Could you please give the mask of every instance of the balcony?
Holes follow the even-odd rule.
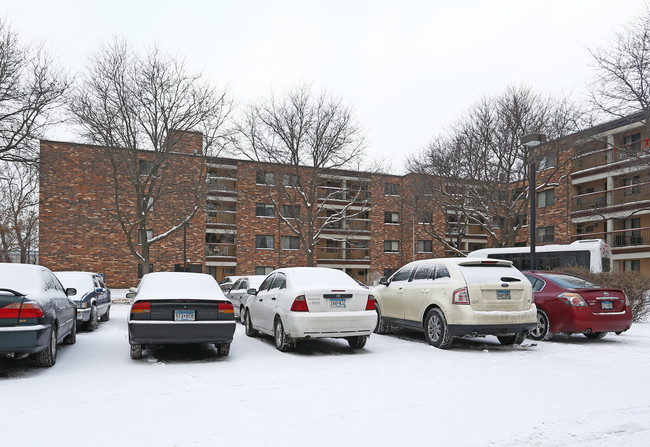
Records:
[[[207,216],[207,223],[212,224],[217,224],[231,226],[236,226],[236,212],[232,211],[220,211],[208,210],[206,214]]]
[[[367,189],[349,188],[344,188],[332,186],[318,186],[317,196],[320,201],[344,201],[348,202],[351,201],[363,203],[370,201],[370,193]]]
[[[206,256],[211,257],[236,257],[236,245],[232,243],[206,243]]]
[[[318,247],[317,252],[317,258],[319,261],[334,260],[342,260],[358,262],[361,261],[369,262],[369,248],[365,247],[354,247],[346,248],[334,247],[336,248],[328,247]]]
[[[209,176],[206,180],[207,185],[207,189],[209,193],[220,192],[230,192],[237,193],[236,184],[236,179],[227,177],[219,177]]]
[[[617,148],[610,148],[592,151],[579,155],[576,159],[576,167],[575,172],[608,165],[639,157],[644,157],[650,155],[650,151],[649,140],[648,139],[621,146]]]
[[[324,227],[328,230],[338,230],[347,232],[360,233],[370,233],[370,218],[354,218],[350,217],[327,225]],[[318,225],[322,225],[325,221],[325,217],[321,217],[318,221]]]
[[[597,238],[605,240],[613,248],[619,248],[643,246],[650,245],[650,227],[640,227],[640,228],[617,230],[610,232],[600,232],[575,235],[571,237],[575,240],[590,239],[595,239]]]
[[[574,196],[572,199],[572,211],[594,210],[616,205],[621,205],[650,200],[650,182],[642,183],[625,186],[608,190],[595,192]]]

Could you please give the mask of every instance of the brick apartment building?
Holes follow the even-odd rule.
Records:
[[[648,139],[640,115],[604,124],[577,135],[567,146],[551,153],[543,147],[539,149],[538,184],[548,185],[537,190],[537,244],[568,243],[579,239],[602,238],[612,246],[615,270],[635,270],[650,274],[650,163],[638,156],[648,149]],[[269,187],[270,179],[277,185],[286,173],[283,166],[228,158],[212,158],[207,161],[207,191],[205,207],[192,220],[187,230],[187,256],[192,264],[220,279],[228,275],[263,274],[279,267],[307,265],[307,250],[279,215],[275,205],[290,206]],[[125,246],[123,233],[111,216],[114,205],[109,167],[100,147],[81,144],[41,141],[40,263],[54,270],[89,270],[103,273],[110,287],[127,287],[137,283],[138,265]],[[322,227],[322,237],[314,252],[314,265],[342,269],[362,282],[371,283],[412,260],[445,256],[451,254],[428,234],[417,216],[411,192],[418,179],[414,175],[398,176],[343,170],[329,170],[318,174],[318,200],[323,206],[322,222],[328,215],[345,209],[345,218]],[[154,271],[168,271],[183,263],[183,232],[179,231],[153,246],[152,257]],[[156,234],[169,228],[170,217],[185,213],[191,204],[178,195],[155,211],[152,231]],[[175,175],[180,183],[189,164],[194,162],[192,147],[201,147],[200,135],[189,133],[185,149],[174,155]],[[477,225],[467,225],[461,235],[449,233],[449,237],[460,237],[462,250],[471,251],[488,246],[488,238]],[[528,245],[528,232],[523,228],[517,245]],[[445,219],[441,214],[432,219]]]

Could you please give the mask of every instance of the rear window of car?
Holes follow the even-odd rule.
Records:
[[[459,269],[468,284],[496,282],[508,282],[527,281],[523,274],[518,270],[512,266],[492,265],[480,265],[459,265]]]
[[[545,274],[544,277],[552,281],[561,287],[568,288],[601,288],[601,286],[592,282],[582,278],[564,274]]]

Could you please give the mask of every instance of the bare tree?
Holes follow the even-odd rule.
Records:
[[[57,118],[52,112],[62,105],[63,98],[70,85],[68,75],[56,67],[51,56],[40,46],[23,44],[12,30],[6,19],[0,19],[0,160],[7,161],[30,162],[38,159],[37,141],[49,127],[58,123]]]
[[[16,251],[19,255],[18,260],[22,263],[28,263],[35,262],[34,250],[37,246],[38,232],[38,179],[36,168],[30,164],[24,164],[1,162],[0,167],[0,262],[12,262],[10,254]]]
[[[188,74],[184,61],[163,53],[156,46],[143,55],[132,51],[125,42],[115,39],[111,45],[103,48],[88,63],[85,73],[74,93],[70,108],[74,121],[80,126],[82,139],[103,146],[111,167],[114,190],[114,215],[125,236],[127,246],[146,274],[149,270],[150,247],[179,229],[190,220],[204,203],[205,187],[205,157],[213,155],[220,149],[226,136],[224,123],[232,106],[225,92],[218,91],[202,79],[201,75]],[[168,228],[152,238],[146,237],[154,208],[163,204],[173,196],[185,198],[193,203],[188,212],[182,212]],[[174,173],[174,154],[185,149],[178,132],[196,132],[202,134],[203,148],[195,148],[192,172],[184,173],[186,180],[182,182],[169,181]]]
[[[302,86],[288,92],[281,100],[272,96],[266,103],[249,106],[237,129],[236,147],[239,153],[253,160],[274,163],[273,169],[278,178],[265,180],[269,196],[281,220],[300,240],[307,253],[308,266],[314,266],[316,247],[321,240],[326,238],[323,231],[343,224],[368,210],[368,183],[328,181],[323,175],[325,170],[350,167],[360,162],[364,155],[364,138],[360,126],[354,121],[352,109],[325,92],[315,96],[309,87]]]
[[[450,127],[447,133],[432,141],[419,157],[414,158],[409,164],[409,171],[417,176],[413,193],[413,201],[417,221],[425,223],[425,231],[448,250],[458,255],[463,255],[462,239],[470,224],[478,226],[488,237],[492,246],[512,246],[526,220],[529,209],[529,164],[536,160],[544,164],[558,149],[558,139],[576,129],[579,114],[564,99],[558,100],[537,94],[527,87],[510,87],[498,96],[483,98],[470,109],[467,114]],[[545,133],[550,141],[543,150],[532,153],[530,149],[520,144],[520,137],[531,132]],[[559,181],[556,174],[562,168],[559,163],[546,169],[537,188],[554,185]]]

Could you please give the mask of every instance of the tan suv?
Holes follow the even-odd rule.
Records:
[[[448,348],[454,336],[476,336],[495,335],[503,345],[521,344],[530,330],[536,326],[536,308],[534,304],[532,286],[525,276],[508,261],[503,260],[472,258],[443,258],[410,262],[388,278],[382,277],[374,291],[374,295],[377,302],[378,321],[375,332],[382,333],[392,326],[396,326],[424,331],[427,343],[439,348]]]

